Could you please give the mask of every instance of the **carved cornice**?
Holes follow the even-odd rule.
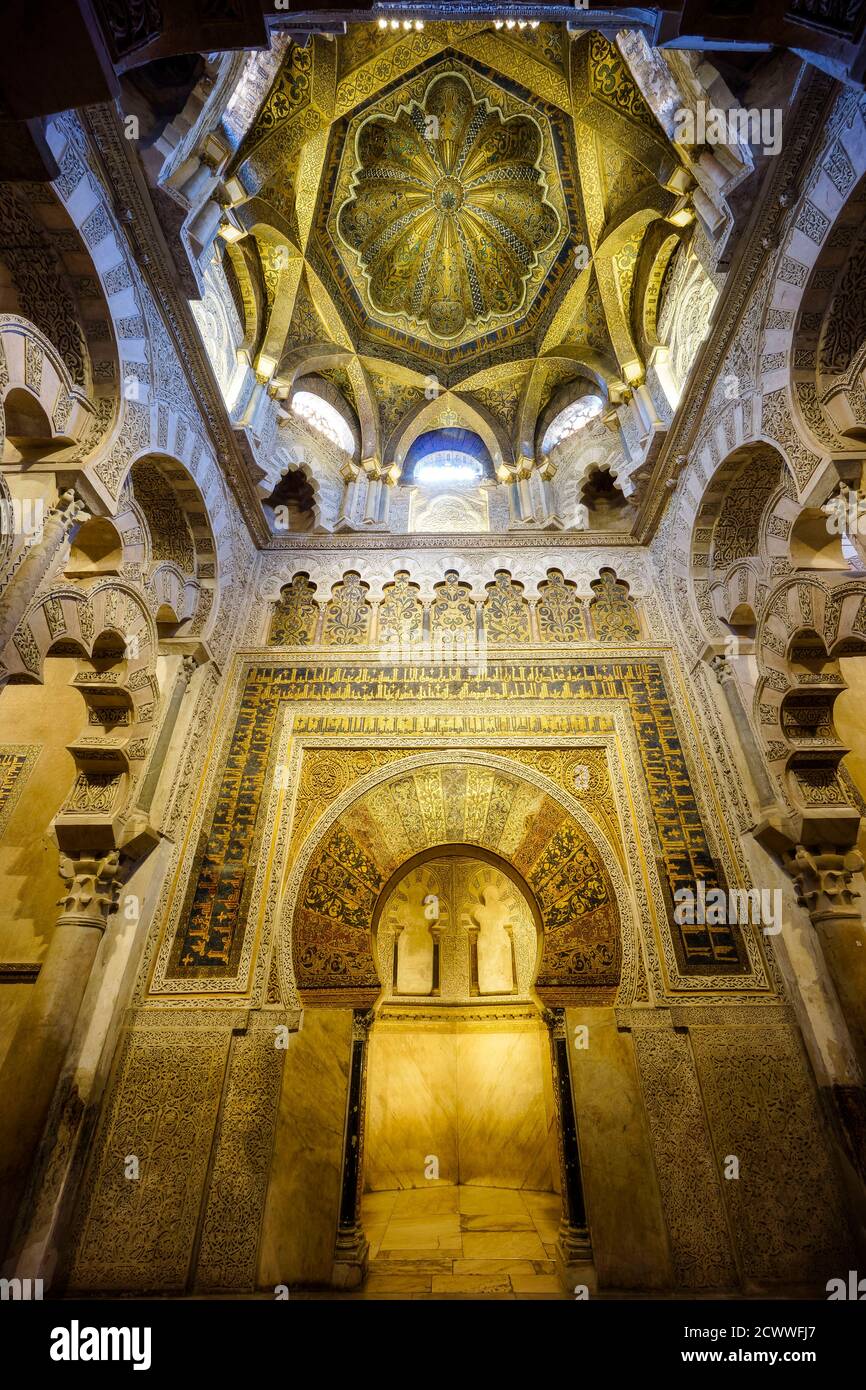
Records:
[[[643,544],[652,539],[671,495],[665,481],[676,476],[675,462],[680,455],[687,457],[703,422],[712,391],[766,262],[775,256],[782,239],[784,225],[797,201],[791,194],[803,178],[804,172],[814,167],[816,153],[826,144],[828,111],[840,91],[839,83],[825,74],[809,67],[801,77],[798,94],[785,118],[785,141],[758,193],[749,226],[745,228],[736,257],[728,271],[712,327],[693,364],[686,393],[664,441],[635,524],[635,534]]]
[[[271,539],[265,548],[269,552],[337,551],[344,550],[352,552],[390,550],[402,555],[407,550],[494,550],[532,549],[549,551],[564,548],[591,548],[622,547],[639,548],[632,534],[616,532],[509,532],[483,534],[381,533],[351,532],[314,534],[299,533]]]
[[[123,228],[131,243],[136,263],[152,291],[174,343],[179,365],[183,367],[201,415],[220,460],[220,465],[256,545],[263,546],[268,540],[268,530],[253,480],[254,464],[245,458],[242,443],[233,428],[217,382],[181,285],[176,280],[171,260],[144,177],[135,160],[134,143],[125,139],[115,107],[105,104],[88,107],[82,114],[82,125],[91,138],[94,158],[100,165],[103,185],[114,192],[115,206],[124,213]]]

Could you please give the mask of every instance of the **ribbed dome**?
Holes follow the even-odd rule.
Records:
[[[440,339],[457,338],[470,324],[481,324],[520,309],[526,293],[526,282],[542,251],[551,246],[560,230],[560,217],[546,198],[546,181],[538,165],[542,141],[538,126],[526,115],[506,118],[485,99],[476,100],[465,77],[451,72],[433,81],[423,102],[401,107],[395,117],[375,116],[361,127],[356,140],[357,161],[352,198],[340,211],[339,230],[346,243],[358,253],[372,308],[380,314],[405,314],[421,329]]]

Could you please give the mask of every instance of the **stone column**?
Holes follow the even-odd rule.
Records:
[[[834,867],[849,884],[860,858],[855,851],[822,852],[794,846],[778,823],[778,803],[740,693],[730,661],[720,653],[708,659],[720,685],[759,799],[759,819],[753,831],[756,840],[793,877],[799,902],[809,910],[814,933],[791,922],[780,937],[770,939],[796,1009],[820,1092],[825,1095],[842,1156],[860,1177],[845,1176],[854,1201],[862,1205],[862,1180],[866,1173],[866,1099],[861,1078],[866,1067],[863,1030],[855,1025],[864,1008],[863,974],[866,969],[866,945],[856,946],[858,935],[862,939],[861,915],[849,905],[855,893],[848,887],[848,897],[840,906],[843,916],[836,931],[836,918],[827,895],[819,906],[818,880],[824,868]],[[809,901],[817,904],[814,914]]]
[[[343,1156],[341,1198],[333,1267],[333,1285],[345,1289],[360,1287],[366,1276],[369,1260],[369,1245],[361,1224],[361,1196],[363,1188],[363,1152],[366,1098],[366,1071],[368,1036],[373,1016],[371,1011],[355,1010],[353,1018],[353,1032]]]
[[[786,869],[792,876],[799,903],[806,908],[821,944],[822,951],[832,977],[862,1070],[866,1073],[866,933],[861,912],[854,900],[861,894],[851,886],[853,874],[863,869],[864,861],[857,849],[797,846],[784,855]]]
[[[720,653],[710,657],[709,664],[715,675],[720,686],[752,778],[759,803],[759,814],[776,808],[777,799],[750,721],[741,697],[733,668],[729,659]]]
[[[82,1002],[109,913],[116,907],[119,885],[119,853],[115,850],[103,855],[61,856],[60,873],[68,887],[59,904],[62,908],[37,979],[16,1030],[0,1074],[0,1253],[10,1255],[15,1223]]]
[[[190,237],[194,239],[200,248],[200,259],[203,259],[205,254],[213,242],[223,216],[223,209],[213,198],[209,198],[195,214],[191,220],[188,229]]]
[[[61,493],[56,504],[48,510],[39,539],[24,547],[13,566],[5,591],[0,599],[0,654],[5,649],[55,559],[61,547],[90,516],[74,491],[70,489]]]
[[[183,699],[199,663],[195,655],[185,654],[182,658],[173,689],[146,775],[139,790],[135,809],[144,812],[150,811],[165,759],[174,733]]]
[[[577,1284],[594,1285],[591,1243],[586,1214],[576,1120],[571,1079],[565,1009],[545,1010],[544,1020],[549,1030],[554,1093],[557,1121],[557,1135],[562,1205],[556,1257],[557,1270],[564,1286],[570,1290]]]

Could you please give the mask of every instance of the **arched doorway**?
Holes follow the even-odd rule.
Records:
[[[533,988],[541,955],[540,914],[530,888],[506,862],[476,846],[448,844],[418,854],[394,874],[379,896],[373,923],[374,949],[383,990],[369,1034],[361,1221],[370,1246],[368,1288],[387,1293],[476,1293],[551,1292],[557,1288],[555,1257],[562,1210],[557,1114],[548,1032]]]

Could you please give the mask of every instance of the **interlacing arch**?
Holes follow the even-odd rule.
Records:
[[[74,382],[60,352],[31,321],[14,314],[0,314],[0,439],[3,462],[26,465],[35,458],[54,458],[65,451],[87,447],[98,418],[95,404],[85,389]]]
[[[866,652],[866,580],[854,580],[843,574],[806,575],[800,572],[783,580],[769,595],[756,632],[755,649],[760,673],[754,696],[754,715],[769,766],[782,783],[790,800],[800,812],[846,807],[849,793],[838,781],[838,768],[847,751],[833,727],[832,708],[846,686],[837,664],[838,656]]]

